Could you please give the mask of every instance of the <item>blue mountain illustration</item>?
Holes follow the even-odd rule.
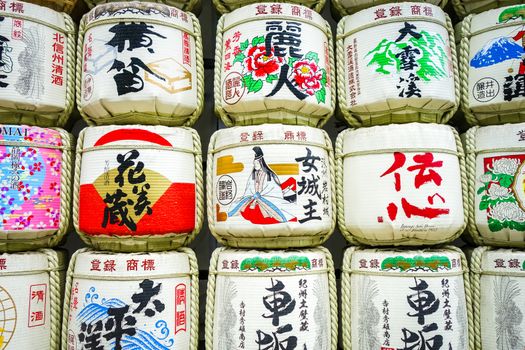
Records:
[[[478,68],[485,67],[500,63],[512,59],[520,59],[525,52],[524,48],[516,43],[512,38],[506,37],[499,37],[490,41],[478,52],[474,56],[470,63],[471,67]]]

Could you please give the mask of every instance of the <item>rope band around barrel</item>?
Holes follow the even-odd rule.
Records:
[[[394,272],[370,271],[354,270],[343,268],[342,271],[344,273],[356,275],[378,276],[391,277],[405,277],[409,278],[414,277],[434,277],[439,278],[443,276],[461,276],[465,273],[464,271],[432,272],[414,272],[416,273],[408,272]]]
[[[478,150],[472,149],[467,150],[467,154],[477,154],[475,155],[482,154],[503,153],[508,152],[517,152],[524,153],[525,151],[525,146],[516,146],[514,147],[505,147],[501,148],[485,149]]]
[[[52,29],[59,32],[67,35],[71,35],[74,34],[74,31],[71,31],[64,27],[59,26],[45,21],[34,17],[17,13],[10,13],[2,11],[1,14],[2,17],[6,17],[10,18],[26,20],[27,21],[37,23]]]
[[[327,151],[331,151],[331,147],[329,147],[325,144],[316,143],[312,142],[308,142],[281,140],[263,140],[259,141],[250,141],[234,144],[227,145],[219,147],[210,151],[211,154],[215,154],[223,151],[229,149],[243,147],[247,146],[264,145],[295,145],[308,146],[315,147],[323,149]]]
[[[138,144],[132,145],[127,145],[124,144],[120,145],[105,145],[93,147],[87,147],[81,150],[82,153],[86,153],[95,151],[110,150],[123,150],[136,149],[149,150],[147,149],[155,150],[175,152],[183,153],[187,153],[196,155],[201,153],[200,150],[196,150],[178,147],[172,147],[157,145],[142,145]]]
[[[367,150],[351,152],[343,154],[337,154],[335,159],[342,159],[350,157],[372,155],[376,155],[380,154],[400,152],[401,153],[407,153],[428,152],[446,154],[453,155],[459,158],[464,157],[463,153],[455,151],[450,149],[438,148],[393,148],[391,149]]]
[[[112,24],[122,22],[142,22],[150,24],[155,24],[163,26],[182,31],[194,37],[197,37],[195,33],[189,29],[177,24],[152,18],[135,16],[121,16],[113,18],[96,19],[86,24],[84,30],[84,34],[91,28],[99,26],[108,24]]]
[[[106,276],[101,276],[84,274],[74,273],[71,276],[75,279],[91,280],[108,281],[135,281],[142,280],[146,278],[164,279],[177,278],[182,278],[189,277],[193,275],[198,275],[198,272],[189,272],[187,273],[173,273],[159,274],[151,275],[153,274],[145,275],[119,276],[112,276],[114,275]]]
[[[224,26],[220,32],[224,33],[231,29],[243,24],[253,22],[266,21],[279,20],[299,22],[309,25],[313,26],[324,32],[327,37],[331,34],[327,31],[326,24],[322,25],[317,23],[312,20],[308,20],[301,18],[291,16],[283,15],[266,15],[259,17],[249,17],[244,19],[240,21],[236,21],[228,26]]]
[[[412,22],[417,21],[421,21],[434,23],[442,26],[446,29],[446,21],[442,21],[437,19],[423,16],[415,16],[411,17],[400,17],[390,18],[376,22],[372,22],[365,25],[360,26],[342,34],[336,35],[336,40],[341,40],[347,37],[356,33],[370,28],[379,26],[387,24],[404,22],[408,21]]]
[[[21,147],[45,148],[47,149],[70,150],[71,150],[71,148],[67,148],[64,146],[59,146],[41,143],[33,142],[27,142],[9,141],[4,140],[0,141],[0,146]]]
[[[222,271],[210,270],[208,274],[213,274],[219,276],[231,276],[235,277],[256,278],[265,278],[274,276],[289,277],[303,276],[314,275],[326,274],[330,271],[327,269],[321,269],[317,270],[309,270],[289,272],[284,271],[268,272],[236,272]]]

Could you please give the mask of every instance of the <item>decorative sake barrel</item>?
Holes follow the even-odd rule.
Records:
[[[453,247],[428,250],[403,250],[369,249],[352,247],[345,252],[343,264],[342,283],[342,335],[344,349],[408,349],[412,348],[469,350],[474,348],[473,319],[470,287],[466,260],[460,249]]]
[[[0,251],[17,251],[56,246],[61,242],[69,227],[70,222],[72,169],[72,136],[62,129],[47,128],[2,124],[0,130]]]
[[[473,254],[471,262],[471,281],[473,290],[480,291],[473,294],[473,305],[475,320],[474,324],[478,327],[475,331],[476,339],[476,349],[519,349],[525,347],[525,251],[521,250],[501,249],[494,249],[487,247],[478,247]]]
[[[385,5],[378,7],[378,10],[386,16],[389,14],[394,15],[398,12],[398,3],[391,3],[391,0],[332,0],[331,3],[337,14],[341,16],[345,16],[370,7],[377,5]],[[418,1],[424,4],[414,4],[411,6],[421,6],[421,9],[424,9],[425,3],[428,3],[442,7],[444,7],[448,2],[448,0],[423,0]],[[414,7],[415,11],[417,11],[417,7]]]
[[[166,4],[170,6],[176,7],[185,11],[192,11],[198,14],[201,9],[201,0],[162,0],[161,2]],[[92,8],[103,3],[120,2],[116,0],[84,0],[89,7]],[[152,1],[150,2],[160,3],[157,1]]]
[[[460,96],[457,64],[452,24],[447,14],[438,7],[431,4],[415,3],[406,2],[375,6],[344,18],[338,23],[337,52],[339,105],[346,121],[354,127],[418,121],[436,123],[446,123],[456,111],[459,104]]]
[[[65,254],[48,249],[43,249],[33,252],[0,254],[0,343],[3,349],[29,349],[58,350],[60,343],[60,327],[62,311],[62,300],[61,295],[63,287],[63,281],[60,277],[60,272],[65,269]]]
[[[181,127],[175,128],[160,126],[111,126],[91,127],[83,130],[80,135],[77,150],[73,216],[76,230],[87,244],[98,249],[117,251],[149,251],[170,250],[189,243],[201,229],[203,214],[203,184],[201,148],[199,136],[195,130]]]
[[[334,112],[336,95],[332,36],[330,26],[319,14],[308,8],[297,5],[282,3],[260,3],[243,7],[221,17],[217,29],[215,84],[215,111],[227,126],[261,124],[265,122],[322,126]]]
[[[346,130],[339,135],[336,144],[337,175],[338,219],[340,229],[346,239],[353,243],[376,245],[426,245],[450,242],[457,238],[466,227],[467,215],[467,179],[462,145],[456,130],[446,125],[413,123]]]
[[[74,99],[74,66],[75,44],[75,25],[73,21],[67,14],[57,12],[48,8],[20,1],[5,0],[0,7],[0,71],[0,118],[3,123],[23,124],[45,126],[63,126],[67,121],[73,107]]]
[[[275,1],[273,5],[268,5],[265,3],[260,3],[256,0],[212,0],[215,7],[220,13],[225,13],[233,11],[241,7],[254,3],[262,9],[268,9],[260,12],[268,12],[268,14],[278,15],[282,15],[282,4],[279,4],[284,1]],[[299,5],[306,6],[318,12],[321,12],[325,4],[326,0],[291,0],[286,3]],[[296,10],[297,11],[304,11],[304,9]]]
[[[198,20],[194,15],[163,4],[133,1],[135,2],[118,2],[98,5],[82,18],[79,31],[77,63],[77,104],[82,115],[88,124],[160,124],[172,126],[191,126],[197,119],[202,111],[204,90],[203,77],[202,39]]]
[[[520,0],[451,0],[451,2],[457,15],[461,18],[465,17],[470,14],[479,13],[491,9],[499,7],[513,5],[521,4],[524,2]]]
[[[234,127],[217,131],[211,138],[208,155],[207,187],[208,219],[211,232],[224,245],[238,247],[271,248],[281,248],[311,246],[322,244],[332,233],[335,227],[335,165],[331,142],[325,130],[310,127],[275,124],[265,124],[258,126]]]
[[[523,109],[525,105],[525,61],[523,57],[525,53],[525,33],[523,29],[525,22],[525,5],[516,5],[484,12],[478,15],[469,16],[463,21],[461,31],[462,38],[460,48],[462,107],[469,123],[475,125],[503,124],[504,123],[525,121],[525,113]]]
[[[525,247],[525,123],[496,126],[476,127],[470,129],[466,135],[466,142],[469,191],[469,203],[471,215],[469,222],[469,232],[475,242],[480,245],[508,246]]]
[[[177,251],[152,253],[114,253],[84,249],[77,251],[72,258],[68,269],[62,328],[62,349],[89,349],[95,346],[100,349],[168,349],[197,350],[198,332],[199,285],[197,260],[193,251],[187,248],[182,248]]]
[[[337,350],[337,296],[333,262],[328,250],[322,247],[305,250],[282,250],[276,251],[217,249],[212,255],[208,282],[206,306],[206,350],[244,349],[248,350],[271,349],[300,349]]]

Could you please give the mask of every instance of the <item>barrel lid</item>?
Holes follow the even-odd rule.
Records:
[[[124,20],[140,20],[148,23],[148,19],[156,21],[163,22],[167,25],[171,25],[179,27],[190,33],[194,34],[193,21],[191,15],[175,7],[169,6],[164,4],[151,2],[132,1],[130,2],[111,2],[99,5],[95,7],[85,15],[88,25],[104,24],[109,20],[117,23],[119,19]]]
[[[4,274],[25,273],[33,271],[36,273],[41,273],[45,271],[49,268],[48,258],[45,252],[35,251],[33,252],[7,253],[0,254],[0,277]]]
[[[257,142],[261,141],[265,143],[275,141],[275,144],[297,143],[326,145],[325,132],[321,129],[303,126],[276,124],[264,124],[262,125],[235,127],[223,129],[216,132],[216,136],[215,145],[210,145],[216,149],[232,145],[236,145],[242,147],[244,142],[248,145],[252,142]]]
[[[84,132],[83,149],[90,148],[95,148],[105,146],[109,147],[114,146],[137,146],[138,143],[146,145],[150,145],[154,148],[178,148],[193,152],[193,134],[191,129],[186,128],[159,126],[148,126],[138,125],[118,126],[112,125],[110,126],[104,126],[90,127],[86,128]]]
[[[155,276],[164,277],[175,276],[179,274],[190,274],[190,268],[188,255],[186,253],[177,251],[163,252],[137,253],[118,253],[98,251],[88,251],[78,253],[74,269],[74,274],[88,277],[108,279],[121,277],[138,278],[144,277],[155,278]]]
[[[257,21],[275,21],[282,17],[282,20],[290,21],[295,19],[300,22],[307,23],[325,28],[327,23],[320,14],[309,8],[301,5],[294,4],[265,2],[266,3],[257,3],[244,6],[224,15],[224,25],[223,30],[227,30],[229,28],[243,23]]]
[[[474,34],[479,31],[491,27],[495,29],[506,26],[509,23],[515,23],[516,26],[522,26],[525,19],[525,5],[521,4],[494,9],[483,12],[482,13],[473,15],[470,28],[470,32]]]
[[[40,6],[35,4],[21,1],[5,0],[2,8],[6,8],[0,11],[0,17],[4,17],[16,19],[33,20],[38,23],[45,23],[57,27],[60,31],[64,32],[67,30],[64,18],[64,14],[51,9],[47,7]]]
[[[43,147],[49,146],[58,147],[62,147],[62,139],[59,131],[54,129],[42,128],[34,126],[16,125],[8,125],[4,124],[0,126],[0,145],[9,144],[9,142],[26,143],[36,146],[40,145]]]
[[[366,152],[371,151],[384,150],[384,153],[399,151],[405,149],[423,150],[428,149],[441,149],[453,152],[458,152],[457,148],[456,139],[451,127],[446,125],[415,123],[409,124],[395,124],[384,126],[378,126],[351,130],[343,134],[343,154],[349,154],[359,152]]]
[[[476,152],[483,151],[492,151],[497,152],[499,148],[500,150],[505,149],[521,147],[522,147],[525,152],[525,123],[519,123],[515,124],[510,124],[490,126],[481,127],[477,129],[475,142],[476,146]],[[519,152],[519,149],[514,150]]]
[[[498,273],[503,275],[507,273],[521,273],[525,278],[525,251],[516,249],[496,249],[483,252],[482,259],[481,270],[484,272],[492,272],[498,274]]]
[[[436,22],[444,26],[446,25],[446,14],[440,7],[427,3],[399,2],[394,3],[379,5],[365,9],[343,18],[344,24],[344,32],[357,31],[365,29],[371,26],[376,26],[388,23],[392,23],[392,21],[401,22],[414,20],[423,21],[428,17],[428,21]]]
[[[462,255],[458,252],[446,249],[403,250],[367,249],[356,249],[352,255],[350,268],[352,272],[373,273],[381,274],[392,273],[405,273],[409,274],[428,273],[459,273],[463,271],[461,263]]]
[[[303,272],[307,274],[317,271],[323,271],[327,269],[327,257],[324,251],[316,248],[304,250],[270,250],[266,251],[256,250],[248,250],[226,249],[219,253],[217,271],[220,273],[243,273],[252,274],[273,272],[284,273],[288,272],[293,273],[298,273]]]

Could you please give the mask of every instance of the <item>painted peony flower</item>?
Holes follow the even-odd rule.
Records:
[[[506,221],[525,222],[525,212],[519,207],[517,203],[513,202],[503,202],[489,208],[489,216],[494,219],[500,221]]]
[[[491,170],[494,174],[498,174],[515,175],[519,166],[520,166],[520,162],[516,159],[502,158],[493,161]]]
[[[266,50],[264,45],[259,45],[257,46],[252,46],[248,51],[247,57],[245,58],[244,62],[247,69],[250,72],[257,78],[265,79],[269,75],[277,72],[280,68],[284,61],[283,57],[278,57],[274,56],[274,50],[272,47],[270,55],[266,55]]]
[[[479,177],[479,181],[483,183],[487,183],[492,181],[492,175],[490,174],[484,174]]]
[[[492,183],[494,184],[491,184],[488,190],[488,194],[490,198],[494,200],[494,199],[505,198],[509,196],[510,194],[510,190],[498,184]]]
[[[310,96],[314,95],[316,91],[320,90],[322,87],[321,83],[322,75],[321,71],[315,62],[306,60],[296,61],[293,67],[293,72],[296,84],[300,88],[305,91]]]

